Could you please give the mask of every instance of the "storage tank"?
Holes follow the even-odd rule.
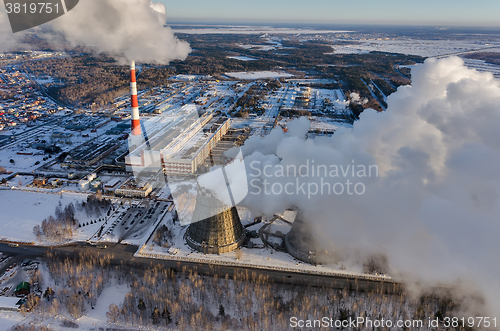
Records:
[[[100,181],[93,181],[90,185],[90,187],[91,191],[96,192],[102,188],[102,182]]]
[[[83,191],[84,190],[88,190],[90,186],[90,182],[87,180],[80,180],[79,183],[79,189]]]

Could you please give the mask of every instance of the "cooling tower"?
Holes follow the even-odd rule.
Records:
[[[298,259],[304,262],[316,265],[317,264],[325,264],[334,263],[338,261],[335,255],[332,245],[320,243],[315,234],[310,224],[304,219],[303,214],[299,211],[289,233],[285,237],[285,247],[289,254]]]
[[[135,136],[141,135],[141,131],[140,120],[138,100],[137,93],[136,72],[135,65],[135,61],[131,61],[130,72],[130,85],[131,103],[132,117],[131,130],[131,134]]]
[[[218,199],[209,191],[202,188],[198,188],[195,209],[193,215],[193,219],[202,219],[201,221],[195,222],[190,225],[186,233],[185,238],[187,243],[190,247],[206,254],[218,254],[230,252],[241,246],[246,240],[246,233],[242,225],[235,207],[227,206]],[[216,215],[204,219],[203,215]]]

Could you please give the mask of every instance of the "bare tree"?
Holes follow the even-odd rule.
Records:
[[[113,323],[114,323],[119,316],[120,312],[120,310],[116,304],[112,304],[109,306],[109,310],[106,314],[107,318],[108,318],[108,322]]]

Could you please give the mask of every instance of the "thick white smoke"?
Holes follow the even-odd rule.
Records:
[[[85,47],[96,53],[109,55],[123,63],[133,60],[140,62],[166,64],[172,60],[179,59],[184,60],[191,51],[189,44],[176,38],[171,28],[165,27],[166,21],[166,10],[163,4],[149,0],[82,0],[75,8],[63,16],[42,26],[46,30],[51,31],[43,34],[52,44],[58,45],[65,41],[73,46]],[[0,20],[0,29],[7,31],[1,35],[8,43],[7,47],[3,47],[3,50],[11,49],[23,34],[11,34],[6,14],[2,12]]]
[[[341,252],[366,256],[378,251],[387,255],[394,275],[426,285],[449,284],[460,279],[482,289],[495,313],[500,317],[500,242],[498,238],[500,231],[500,134],[500,82],[489,73],[482,73],[466,68],[459,57],[441,60],[430,59],[412,70],[413,86],[405,86],[389,97],[387,111],[380,113],[367,109],[353,128],[341,128],[330,138],[304,139],[310,123],[304,118],[290,123],[288,132],[284,133],[279,129],[264,137],[251,137],[243,147],[247,162],[250,192],[244,202],[254,213],[271,214],[293,206],[299,207],[315,228],[318,238],[331,241]],[[329,166],[329,170],[341,167],[354,166],[357,172],[335,177],[335,172],[323,178],[311,175],[312,164]],[[363,183],[356,194],[352,185],[350,194],[328,194],[326,183],[343,182],[347,181]],[[286,168],[289,177],[282,176],[281,170],[288,165],[300,166],[309,163],[294,178],[293,167]],[[370,176],[357,171],[378,165],[378,178],[375,170]],[[288,193],[278,193],[290,183]],[[304,191],[296,189],[299,184],[305,182]],[[263,179],[268,181],[266,194]]]
[[[364,104],[368,103],[368,99],[366,98],[361,98],[359,94],[354,92],[353,91],[350,95],[351,101],[355,103],[360,105],[364,105]]]
[[[4,8],[0,3],[0,51],[5,52],[14,50],[18,50],[26,48],[26,45],[19,44],[24,37],[26,32],[22,32],[13,34],[12,29],[10,25],[8,17],[4,10]]]

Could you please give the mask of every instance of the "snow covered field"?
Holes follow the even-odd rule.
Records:
[[[126,294],[130,291],[130,289],[127,284],[118,284],[114,279],[111,285],[105,288],[99,297],[96,305],[93,310],[88,311],[85,315],[78,319],[78,323],[81,328],[90,330],[92,326],[101,325],[99,326],[107,325],[107,318],[106,314],[109,310],[109,305],[114,304],[120,306],[124,299]]]
[[[226,58],[233,59],[234,59],[242,61],[253,61],[258,59],[254,58],[253,58],[245,56],[229,56]]]
[[[299,29],[283,28],[277,28],[265,26],[216,26],[210,25],[200,28],[176,28],[175,24],[171,26],[175,33],[196,34],[299,34],[316,34],[339,33],[348,33],[352,31],[330,30]]]
[[[483,60],[470,59],[464,58],[465,65],[469,68],[474,69],[480,72],[491,72],[496,78],[500,79],[500,65],[496,65],[491,63],[488,63]]]
[[[0,217],[0,239],[6,239],[11,241],[43,243],[38,242],[36,237],[33,232],[33,227],[41,224],[44,219],[54,214],[55,210],[59,203],[64,207],[70,203],[78,203],[86,199],[86,194],[70,193],[57,194],[32,192],[13,190],[0,190],[0,209],[3,213]],[[75,240],[82,240],[87,239],[91,232],[96,231],[98,227],[96,224],[96,228],[82,228]],[[91,221],[83,213],[77,211],[75,216],[81,222]]]
[[[292,77],[293,75],[284,72],[264,71],[257,71],[255,72],[236,72],[226,73],[226,75],[234,78],[248,80],[262,79],[271,78],[283,78]]]
[[[9,329],[16,325],[23,321],[24,317],[18,312],[0,311],[0,323],[2,330],[11,330]]]
[[[497,45],[486,45],[482,43],[464,41],[446,40],[424,40],[407,38],[409,39],[385,40],[374,40],[360,41],[359,44],[347,45],[332,45],[334,51],[330,54],[359,54],[368,53],[374,51],[394,53],[400,53],[410,55],[417,55],[426,57],[453,54],[457,53],[484,49],[490,52],[500,52],[500,43]],[[492,47],[498,46],[497,49]]]

